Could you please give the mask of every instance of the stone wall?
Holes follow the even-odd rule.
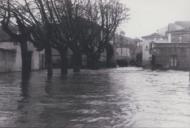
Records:
[[[170,43],[162,44],[156,43],[158,44],[154,44],[153,47],[156,52],[154,54],[156,58],[156,64],[161,67],[163,68],[170,69],[190,69],[190,43]]]

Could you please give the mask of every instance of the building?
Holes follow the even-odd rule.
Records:
[[[151,65],[151,61],[152,57],[150,50],[151,49],[151,45],[153,42],[156,43],[164,43],[168,42],[167,39],[167,37],[157,33],[155,33],[145,36],[143,36],[142,39],[143,41],[141,42],[142,50],[142,65],[145,67],[149,67]]]
[[[190,27],[190,22],[187,21],[183,22],[177,22],[168,25],[168,30],[166,33],[168,40],[169,41],[164,43],[152,41],[150,51],[152,59],[151,58],[152,65],[153,67],[167,69],[176,69],[185,70],[190,69]]]
[[[116,35],[115,38],[115,56],[117,60],[124,60],[129,61],[131,57],[130,49],[129,46],[128,41],[129,43],[129,39],[121,35]]]
[[[190,43],[153,43],[151,52],[154,59],[153,60],[153,66],[157,68],[168,69],[174,69],[185,70],[190,69]]]
[[[21,59],[21,50],[19,44],[19,43],[14,42],[10,40],[9,36],[0,29],[0,63],[0,72],[6,72],[17,71],[21,71],[22,66]],[[31,62],[31,68],[34,70],[38,70],[44,67],[44,61],[45,61],[44,57],[43,52],[39,52],[33,47],[31,43],[28,43],[28,47],[30,51],[32,56],[31,57],[32,61]]]
[[[142,52],[141,49],[141,45],[140,47],[139,42],[142,41],[138,39],[134,39],[124,36],[125,35],[120,35],[116,34],[115,37],[114,45],[115,49],[115,59],[119,64],[122,61],[124,65],[133,64],[142,65],[139,63],[141,63],[139,59],[142,59],[137,56],[140,56]]]
[[[168,42],[173,43],[190,43],[190,21],[179,21],[168,25],[168,30],[166,34],[167,34],[168,38]]]

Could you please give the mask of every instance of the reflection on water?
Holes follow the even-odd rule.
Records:
[[[119,68],[115,69],[92,71],[83,71],[79,74],[74,74],[70,73],[66,78],[62,79],[59,77],[59,73],[57,73],[51,82],[46,80],[46,72],[39,72],[33,73],[30,81],[28,82],[21,83],[19,73],[5,74],[0,74],[0,127],[9,127],[26,128],[30,127],[45,128],[54,128],[58,127],[69,128],[147,128],[190,128],[190,88],[188,80],[189,80],[188,72],[176,71],[169,71],[165,72],[161,71],[155,71],[143,70],[139,68]]]

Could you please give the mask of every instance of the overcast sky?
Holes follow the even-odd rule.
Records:
[[[171,23],[177,21],[190,21],[190,0],[120,0],[125,3],[128,8],[130,8],[130,20],[122,25],[119,30],[124,30],[126,34],[126,36],[133,37],[140,37],[155,32],[157,29],[165,27],[169,23]]]

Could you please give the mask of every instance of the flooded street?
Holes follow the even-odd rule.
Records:
[[[21,83],[19,73],[0,74],[0,127],[33,128],[112,128],[190,128],[190,96],[189,73],[182,71],[155,71],[145,70],[138,68],[128,67],[130,68],[105,69],[107,70],[90,71],[85,70],[78,74],[69,73],[67,77],[63,79],[59,78],[59,73],[57,70],[51,82],[47,82],[45,72],[34,72],[30,81],[26,87],[21,90]]]

